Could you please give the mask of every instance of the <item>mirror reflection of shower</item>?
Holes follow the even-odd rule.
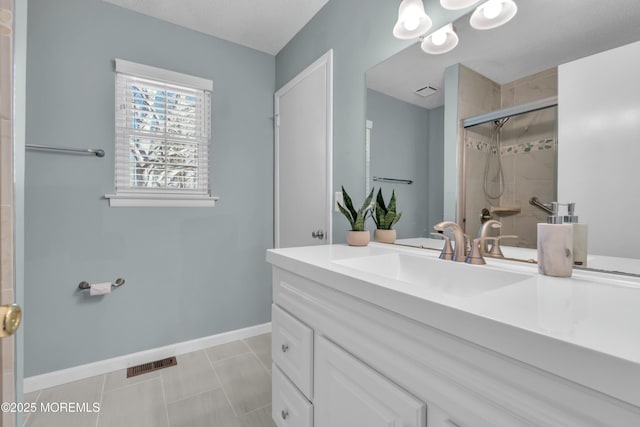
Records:
[[[492,130],[491,141],[489,147],[489,152],[486,158],[483,180],[483,189],[485,196],[491,199],[499,199],[504,193],[504,175],[502,167],[501,154],[501,129],[510,117],[493,121],[494,126]]]
[[[492,219],[502,222],[502,227],[491,231],[488,235],[517,235],[516,239],[504,240],[503,245],[530,248],[536,248],[537,223],[546,222],[547,213],[538,207],[530,204],[530,199],[534,197],[543,202],[555,201],[557,193],[557,105],[551,101],[557,93],[557,72],[552,69],[503,85],[492,83],[491,90],[481,90],[478,86],[478,79],[473,79],[472,91],[481,95],[475,101],[476,111],[482,111],[481,102],[487,102],[486,112],[463,120],[461,138],[462,165],[461,216],[466,235],[475,236],[486,221]]]

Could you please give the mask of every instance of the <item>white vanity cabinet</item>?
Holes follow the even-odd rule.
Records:
[[[378,305],[368,302],[381,288],[357,277],[348,287],[345,274],[335,275],[320,268],[309,268],[299,275],[295,264],[283,262],[273,267],[273,419],[279,427],[369,427],[384,426],[407,427],[479,427],[560,426],[587,427],[591,426],[640,427],[640,408],[468,341],[407,317],[391,306],[385,308],[385,298]]]
[[[282,371],[300,390],[310,401],[313,391],[312,385],[313,377],[313,330],[274,304],[272,310],[272,357],[274,362]]]
[[[320,336],[316,338],[315,363],[315,395],[314,404],[316,408],[314,427],[352,427],[356,426],[379,427],[391,426],[406,427],[424,427],[426,422],[426,405],[386,378],[324,337]]]
[[[272,417],[278,427],[383,427],[387,426],[406,427],[458,427],[444,412],[434,407],[430,408],[428,425],[426,404],[342,348],[320,333],[314,333],[313,329],[278,304],[291,307],[289,302],[281,300],[287,296],[280,292],[279,281],[282,276],[288,277],[287,283],[294,284],[305,280],[278,270],[274,275],[274,303],[272,307]]]
[[[293,427],[309,427],[313,426],[313,406],[300,392],[296,387],[284,374],[277,365],[272,364],[272,417],[278,426],[282,427],[286,426]]]
[[[279,427],[313,427],[313,406],[310,401],[312,397],[313,365],[313,330],[278,306],[274,304],[272,308],[272,417]]]
[[[394,426],[401,427],[424,427],[426,423],[426,405],[404,390],[323,336],[317,335],[314,342],[314,331],[299,320],[275,304],[272,307],[272,416],[278,427],[355,427],[359,426],[374,427]]]

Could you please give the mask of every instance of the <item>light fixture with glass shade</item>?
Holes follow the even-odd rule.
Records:
[[[421,47],[424,52],[431,54],[442,54],[451,51],[458,45],[459,39],[451,22],[423,39],[421,43]]]
[[[477,7],[470,19],[470,25],[474,28],[480,30],[486,30],[498,27],[510,21],[517,14],[517,6],[513,0],[489,0]]]
[[[432,27],[432,22],[428,15],[425,12],[422,0],[402,0],[398,13],[398,19],[393,29],[393,35],[399,39],[407,39],[416,38],[426,33]]]
[[[440,3],[443,8],[450,10],[457,10],[466,8],[475,4],[480,0],[440,0]]]

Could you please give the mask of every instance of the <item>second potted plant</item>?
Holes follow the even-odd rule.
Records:
[[[374,233],[374,239],[376,242],[387,243],[394,243],[396,239],[396,230],[392,228],[400,219],[402,215],[402,212],[396,214],[396,202],[395,191],[392,189],[392,195],[387,206],[384,201],[382,194],[382,189],[379,189],[376,199],[376,205],[372,216],[377,228]]]
[[[358,211],[355,210],[351,199],[344,188],[342,186],[343,201],[345,206],[342,206],[338,201],[338,206],[341,212],[348,220],[351,226],[351,230],[347,234],[347,243],[352,246],[367,246],[370,240],[370,234],[368,230],[365,230],[365,220],[370,211],[370,206],[373,195],[374,189],[372,189],[362,206]]]

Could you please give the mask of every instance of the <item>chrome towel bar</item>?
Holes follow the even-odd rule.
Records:
[[[125,283],[125,279],[121,278],[117,278],[114,283],[111,284],[112,288],[117,288],[121,286]],[[78,284],[79,289],[84,290],[90,289],[90,285],[88,281],[83,281]]]
[[[413,181],[412,180],[404,179],[400,179],[381,177],[373,177],[373,181],[383,182],[396,183],[408,184],[408,185],[413,183]]]
[[[551,215],[552,213],[552,209],[547,206],[543,203],[539,201],[539,199],[535,196],[534,196],[530,198],[529,203],[534,206],[535,206]]]
[[[102,149],[82,149],[66,147],[50,146],[44,145],[26,144],[25,146],[27,149],[38,150],[59,151],[76,153],[81,154],[93,154],[98,157],[104,157],[106,152]]]

